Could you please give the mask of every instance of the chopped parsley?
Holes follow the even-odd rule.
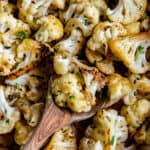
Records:
[[[110,142],[111,145],[114,145],[115,140],[115,136],[113,136]]]
[[[51,94],[47,94],[46,96],[46,100],[51,100],[52,99],[52,95]]]
[[[6,123],[9,124],[10,120],[8,119],[7,118]]]
[[[76,74],[76,76],[80,77],[78,78],[82,77],[81,73],[79,72],[74,73]]]
[[[69,98],[70,100],[74,100],[76,98],[74,97],[76,96],[73,95],[69,96]]]
[[[18,39],[21,39],[22,40],[29,37],[26,32],[22,31],[19,31],[17,34]]]
[[[17,69],[17,68],[19,64],[19,63],[16,62],[12,67],[10,70],[12,71],[16,69]]]
[[[138,46],[138,52],[141,54],[145,53],[144,52],[144,47],[142,46]]]
[[[89,25],[90,24],[87,17],[85,15],[84,18],[84,23],[85,25]]]

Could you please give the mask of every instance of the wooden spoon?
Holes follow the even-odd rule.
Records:
[[[91,117],[96,113],[98,109],[100,109],[104,107],[104,102],[102,102],[95,107],[89,112],[83,113],[72,113],[68,111],[58,107],[55,104],[52,100],[48,100],[50,101],[47,101],[46,107],[42,117],[41,121],[37,127],[33,132],[33,133],[26,144],[20,149],[25,150],[39,150],[52,134],[57,130],[61,128],[74,122],[75,122],[87,119]]]

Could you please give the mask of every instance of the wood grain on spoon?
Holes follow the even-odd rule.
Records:
[[[26,144],[22,147],[22,150],[39,150],[51,135],[57,130],[76,121],[79,121],[84,120],[91,117],[96,113],[98,109],[103,107],[105,105],[102,103],[92,109],[92,111],[85,113],[71,113],[68,111],[60,108],[56,106],[52,100],[51,100],[49,101],[48,101],[44,112],[41,121],[38,126],[33,133]]]

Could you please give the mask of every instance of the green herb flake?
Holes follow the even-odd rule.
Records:
[[[29,37],[26,32],[22,31],[19,31],[17,34],[18,39],[21,39],[22,40]]]
[[[80,72],[76,72],[76,74],[75,72],[76,76],[78,76],[80,78],[82,76]]]
[[[51,94],[47,94],[49,95],[46,95],[46,100],[51,100],[52,99],[52,95]]]
[[[98,92],[98,96],[99,100],[101,100],[103,95],[103,91],[101,90],[102,91]]]
[[[74,97],[76,96],[73,95],[69,96],[69,98],[70,100],[74,100],[76,98]]]
[[[84,23],[85,25],[89,25],[90,24],[87,17],[85,15],[84,18]]]
[[[20,63],[15,63],[10,70],[11,71],[16,70],[14,69],[18,69],[17,68],[19,64]]]
[[[144,52],[144,47],[143,46],[139,46],[138,48],[138,52],[141,54],[145,53]]]
[[[114,145],[115,141],[115,136],[113,136],[110,142],[111,145]]]
[[[9,124],[10,120],[8,119],[7,118],[6,123]]]

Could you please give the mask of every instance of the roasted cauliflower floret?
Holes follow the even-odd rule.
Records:
[[[123,106],[121,110],[121,113],[126,119],[129,127],[129,131],[132,133],[134,133],[137,128],[141,125],[146,118],[150,116],[150,102],[148,100],[142,99],[137,101],[132,105],[130,106]]]
[[[11,14],[15,14],[13,13],[17,10],[16,9],[15,5],[14,5],[10,3],[7,2],[9,1],[3,0],[5,1],[0,1],[0,13],[7,12],[5,13]]]
[[[149,121],[147,121],[147,122],[143,124],[141,128],[137,130],[134,136],[134,138],[136,142],[136,143],[141,144],[145,144],[150,145],[150,128]]]
[[[87,2],[82,2],[84,3],[76,4],[74,8],[74,11],[71,12],[73,13],[75,12],[74,16],[71,16],[70,12],[69,11],[70,16],[71,17],[66,20],[67,22],[66,26],[65,28],[69,30],[71,28],[80,28],[83,33],[84,36],[86,37],[90,35],[91,35],[92,31],[92,30],[97,23],[98,23],[99,19],[99,12],[97,8],[91,3]],[[72,7],[71,5],[70,7]]]
[[[131,104],[135,102],[136,98],[133,96],[132,98],[133,87],[129,80],[127,78],[120,76],[122,75],[117,74],[113,74],[109,76],[108,81],[108,90],[109,100],[107,104],[109,106],[110,106],[116,103],[120,100],[122,99],[128,101],[126,100],[129,96],[130,97],[129,100]]]
[[[109,41],[109,46],[112,52],[118,59],[122,61],[127,68],[133,73],[137,73],[136,74],[140,73],[144,73],[150,69],[150,65],[146,58],[146,52],[148,48],[150,45],[150,32],[146,32],[144,33],[140,33],[140,34],[128,37],[121,38]]]
[[[101,74],[96,71],[93,70],[93,71],[82,70],[81,72],[73,73],[68,73],[61,76],[62,77],[55,78],[53,82],[52,83],[52,94],[55,96],[55,100],[58,105],[64,107],[68,106],[70,109],[76,112],[86,112],[90,110],[93,105],[95,105],[96,96],[95,98],[96,91],[98,91],[102,89],[105,84],[105,79]]]
[[[147,0],[119,0],[117,6],[112,11],[109,7],[107,10],[107,14],[108,18],[112,21],[121,23],[125,24],[129,24],[130,23],[135,22],[140,19],[142,19],[140,18],[144,15],[145,9],[146,11]]]
[[[108,46],[107,44],[108,40],[117,38],[117,37],[121,36],[125,36],[127,34],[127,30],[119,23],[114,22],[110,22],[106,21],[107,22],[100,23],[95,27],[92,37],[88,40],[87,44],[87,48],[92,51],[97,51],[101,53],[102,54],[106,55],[108,50]]]
[[[84,137],[84,138],[81,139],[79,147],[79,150],[103,150],[103,146],[101,142],[99,140],[97,141],[93,139]]]
[[[57,43],[54,47],[55,51],[58,52],[62,52],[62,53],[66,52],[72,55],[75,55],[79,53],[82,48],[84,43],[84,39],[81,31],[77,29],[73,29],[71,32],[71,34],[65,39]]]
[[[19,11],[19,18],[23,20],[29,24],[33,29],[38,29],[42,23],[41,19],[43,16],[47,16],[49,11],[49,7],[52,5],[56,7],[56,8],[63,9],[64,9],[64,6],[65,0],[40,0],[42,1],[34,0],[18,0],[17,3],[17,4]]]
[[[96,116],[94,117],[93,124],[91,125],[86,129],[85,136],[96,141],[96,144],[99,140],[99,144],[98,144],[101,149],[101,146],[103,150],[108,150],[106,149],[112,150],[116,150],[116,145],[120,143],[125,142],[128,136],[128,131],[127,124],[125,118],[117,114],[117,111],[111,109],[109,110],[102,110],[98,111]],[[90,146],[90,143],[86,143],[85,141],[85,145],[86,144]],[[84,147],[89,147],[87,146],[86,146]]]
[[[35,39],[42,42],[51,42],[55,40],[59,40],[63,35],[63,26],[59,19],[52,15],[50,15],[48,16],[43,18],[42,21],[43,19],[42,25],[38,31],[37,31],[35,35]]]
[[[4,134],[8,133],[12,131],[14,127],[16,122],[20,119],[20,114],[18,110],[14,107],[10,106],[9,102],[6,99],[4,93],[5,88],[1,85],[0,88],[0,134]]]
[[[51,139],[49,143],[44,150],[77,150],[77,147],[76,134],[75,130],[73,126],[67,126],[63,128],[62,129],[55,132]]]
[[[15,126],[15,130],[14,137],[15,142],[19,145],[22,145],[26,143],[28,139],[31,134],[31,132],[33,129],[31,127],[20,121],[18,121]]]
[[[29,37],[31,31],[30,30],[29,26],[25,23],[18,19],[14,18],[11,14],[5,13],[1,13],[0,18],[1,21],[0,26],[0,42],[2,42],[4,46],[8,47],[12,47],[14,43],[15,44],[18,44],[19,41]]]

